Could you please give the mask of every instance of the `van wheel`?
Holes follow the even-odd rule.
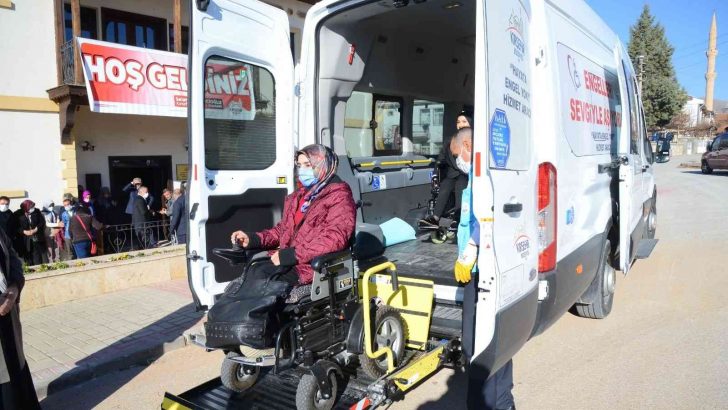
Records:
[[[650,239],[654,239],[656,235],[656,193],[653,197],[653,203],[647,218],[647,237]]]
[[[406,324],[398,311],[392,307],[388,306],[380,306],[377,310],[375,324],[376,331],[373,336],[373,351],[377,351],[380,347],[388,347],[393,350],[395,366],[398,366],[404,357],[407,334]],[[388,369],[386,354],[375,359],[371,359],[365,353],[360,356],[360,362],[363,370],[369,376],[376,379],[386,374]]]
[[[703,160],[702,162],[701,160],[701,172],[704,174],[710,174],[714,171],[713,170],[708,164],[707,161]]]
[[[607,317],[611,311],[612,307],[616,282],[616,271],[612,265],[610,260],[611,244],[609,240],[606,240],[603,249],[599,269],[597,273],[597,279],[600,284],[600,288],[598,292],[598,297],[590,304],[575,304],[576,314],[581,317],[596,319],[602,319]]]
[[[324,398],[321,394],[317,380],[312,374],[304,374],[299,383],[296,392],[296,409],[301,410],[328,410],[332,409],[337,399],[338,385],[337,377],[335,371],[329,372],[329,380],[332,393],[329,398]]]
[[[221,375],[220,375],[222,383],[228,389],[238,393],[241,393],[247,390],[255,384],[260,373],[260,368],[253,366],[246,366],[228,359],[231,358],[240,356],[240,354],[233,352],[228,352],[221,366]]]

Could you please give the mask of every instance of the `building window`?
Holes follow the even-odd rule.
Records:
[[[165,19],[111,9],[105,8],[101,8],[101,14],[103,39],[106,41],[140,47],[161,50],[167,50],[167,41],[165,37],[166,20]]]
[[[88,7],[80,7],[81,33],[81,37],[93,39],[98,39],[97,18],[96,9]],[[64,4],[64,37],[65,41],[69,41],[73,38],[71,4]]]
[[[181,26],[182,48],[182,54],[188,54],[189,40],[189,27],[185,26]],[[175,39],[174,38],[174,24],[169,24],[169,51],[174,52]]]
[[[443,140],[443,126],[444,104],[442,103],[424,100],[415,100],[413,105],[412,128],[413,150],[415,154],[426,155],[436,155],[441,151]]]

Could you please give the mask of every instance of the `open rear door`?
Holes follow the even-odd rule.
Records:
[[[547,220],[544,224],[552,228],[547,235],[536,231],[536,216],[541,206],[536,197],[540,169],[535,157],[530,97],[535,91],[532,85],[532,60],[529,41],[532,22],[530,4],[519,0],[478,1],[476,23],[476,72],[488,74],[476,76],[474,142],[475,158],[472,175],[473,193],[472,207],[480,227],[478,270],[478,282],[469,284],[464,293],[463,337],[464,350],[470,358],[470,370],[483,380],[507,363],[529,338],[535,325],[538,302],[538,268],[541,237],[548,236],[550,251],[555,262],[556,172],[553,167],[549,168],[551,179]],[[471,407],[483,408],[484,404],[469,403]],[[520,93],[512,92],[516,86]]]
[[[288,18],[284,11],[255,0],[192,0],[191,5],[191,49],[189,59],[189,135],[190,175],[188,204],[190,217],[188,251],[188,270],[190,286],[198,308],[207,309],[214,304],[215,296],[223,292],[225,284],[241,274],[240,267],[232,267],[211,252],[214,247],[230,247],[230,235],[234,230],[256,231],[271,227],[280,217],[285,196],[292,189],[293,157],[293,65],[290,47]]]
[[[628,115],[629,127],[622,127],[623,131],[619,141],[619,155],[620,159],[619,172],[619,266],[624,274],[628,273],[631,265],[634,242],[632,235],[637,229],[642,215],[643,205],[642,171],[643,163],[641,152],[644,144],[640,132],[640,110],[638,102],[637,86],[635,78],[627,64],[623,63],[624,73],[630,110]]]

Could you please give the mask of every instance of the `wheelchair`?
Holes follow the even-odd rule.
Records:
[[[434,293],[421,287],[400,286],[396,266],[383,256],[384,247],[376,237],[365,232],[359,232],[347,249],[317,257],[311,262],[314,272],[313,282],[308,285],[300,285],[293,288],[278,315],[279,326],[273,338],[274,342],[265,349],[255,349],[248,346],[232,346],[222,349],[225,353],[220,375],[223,385],[234,392],[241,393],[253,387],[264,368],[274,373],[295,372],[300,379],[296,393],[296,408],[301,409],[332,409],[343,390],[341,381],[359,366],[367,376],[376,379],[390,373],[403,362],[406,347],[410,347],[413,339],[427,339]],[[218,248],[212,252],[234,265],[247,267],[268,257],[266,253],[260,253],[239,248],[224,249]],[[397,307],[399,296],[403,292],[430,300],[430,304],[419,302],[422,310],[414,317],[421,322],[405,320]],[[196,335],[192,341],[205,348],[205,335]],[[408,325],[416,326],[416,330],[410,334]]]
[[[455,195],[453,192],[448,199],[445,213],[440,218],[437,226],[420,222],[418,224],[418,229],[422,231],[430,231],[430,241],[436,244],[442,244],[449,240],[453,243],[456,239],[457,229],[459,223],[460,213],[460,208],[455,208]],[[428,202],[426,217],[434,216],[434,212],[436,204],[440,191],[440,183],[443,164],[437,161],[431,177],[431,196]]]

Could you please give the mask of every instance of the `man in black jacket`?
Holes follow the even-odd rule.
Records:
[[[10,203],[10,199],[6,196],[0,196],[0,230],[4,232],[11,239],[16,236],[17,232],[16,218],[14,216],[13,212],[9,208]]]
[[[144,248],[155,247],[156,243],[150,223],[154,214],[149,208],[147,202],[148,196],[149,198],[148,188],[144,186],[140,186],[137,191],[137,194],[132,203],[132,224],[138,239]]]
[[[170,231],[174,233],[178,244],[185,244],[186,242],[187,219],[185,195],[178,188],[174,192],[173,209],[170,224]]]

